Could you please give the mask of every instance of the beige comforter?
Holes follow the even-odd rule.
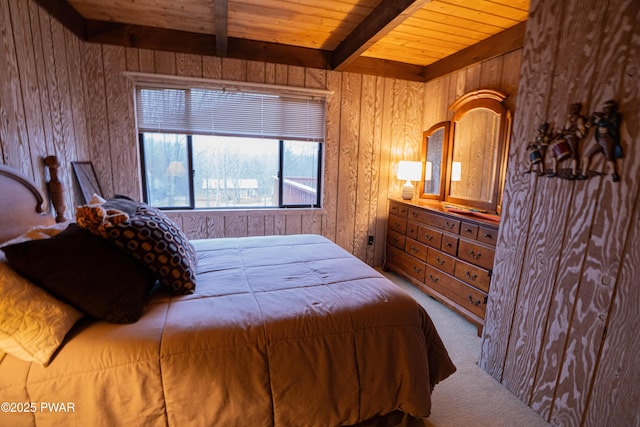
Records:
[[[58,354],[47,368],[6,356],[0,364],[0,401],[34,403],[37,410],[26,414],[0,413],[0,425],[76,426],[329,426],[348,425],[396,410],[422,417],[430,415],[432,387],[455,370],[425,310],[380,274],[323,237],[311,235],[203,240],[194,242],[199,254],[197,291],[194,295],[175,297],[155,294],[141,319],[136,324],[122,325],[84,321],[74,327]]]

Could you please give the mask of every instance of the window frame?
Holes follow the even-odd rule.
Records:
[[[124,72],[123,75],[133,81],[134,91],[134,107],[136,111],[136,130],[138,134],[138,147],[140,154],[140,172],[143,198],[149,200],[146,163],[143,141],[145,133],[165,133],[186,135],[187,139],[187,156],[189,165],[189,204],[184,206],[157,206],[164,210],[218,210],[231,209],[236,210],[310,208],[322,208],[323,204],[324,174],[324,154],[326,139],[326,129],[327,125],[326,114],[328,99],[334,91],[324,89],[224,80],[216,80],[192,77],[134,72]],[[194,167],[192,137],[201,132],[154,129],[146,129],[140,130],[137,119],[138,115],[137,96],[138,88],[154,88],[162,89],[205,89],[243,92],[268,95],[301,97],[316,100],[322,99],[324,106],[324,118],[322,124],[322,135],[320,139],[309,139],[308,141],[318,144],[317,167],[316,199],[314,204],[282,204],[284,183],[283,174],[283,162],[284,150],[282,144],[286,141],[297,141],[303,139],[271,138],[280,141],[279,149],[278,194],[277,206],[245,206],[231,207],[227,206],[215,207],[195,207]],[[260,140],[260,135],[254,137]]]
[[[189,191],[188,194],[188,205],[176,206],[155,206],[162,210],[193,210],[197,211],[204,210],[249,210],[272,209],[316,209],[322,207],[323,169],[323,142],[313,142],[318,145],[317,162],[317,176],[316,199],[313,205],[307,204],[287,204],[283,203],[284,183],[283,173],[284,169],[284,150],[285,140],[282,139],[278,140],[278,169],[277,173],[278,183],[278,196],[277,205],[270,206],[206,207],[195,207],[195,188],[194,183],[195,171],[193,165],[193,145],[192,140],[193,134],[175,133],[171,134],[184,135],[188,141],[186,145],[188,169],[187,173],[189,177],[188,182]],[[140,155],[141,179],[143,199],[146,204],[149,199],[147,177],[146,160],[144,150],[144,134],[154,132],[138,132],[138,144]]]

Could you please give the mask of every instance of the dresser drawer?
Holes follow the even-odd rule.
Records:
[[[387,244],[387,265],[395,266],[404,273],[409,275],[421,282],[424,282],[424,279],[426,264],[398,249]]]
[[[408,206],[400,203],[394,202],[390,202],[389,209],[389,213],[400,217],[406,217],[407,215],[408,210]]]
[[[491,245],[495,247],[496,246],[498,229],[496,229],[485,227],[480,226],[478,232],[477,241],[485,243]]]
[[[477,239],[479,226],[477,225],[464,222],[461,223],[460,234],[462,236],[473,240]]]
[[[394,231],[404,234],[406,231],[407,223],[407,219],[392,215],[390,215],[388,219],[388,228]]]
[[[495,252],[494,248],[474,242],[468,241],[464,239],[459,240],[458,258],[491,271],[493,267]]]
[[[427,219],[427,224],[437,228],[439,228],[454,234],[459,234],[461,221],[459,220],[441,216],[436,214],[429,213]]]
[[[427,218],[429,214],[429,213],[421,209],[413,208],[410,207],[408,210],[408,219],[416,221],[425,224],[427,223]]]
[[[455,265],[454,276],[475,287],[485,292],[489,293],[490,281],[490,275],[488,270],[484,269],[462,261],[458,260]]]
[[[457,256],[458,244],[458,235],[452,235],[447,233],[443,233],[442,237],[441,250],[453,256]]]
[[[432,248],[429,248],[427,259],[427,263],[432,266],[447,273],[452,275],[454,274],[456,261],[453,257],[447,254]]]
[[[401,249],[404,249],[406,241],[405,235],[394,231],[392,230],[388,230],[387,235],[387,243],[397,247]]]
[[[485,315],[487,299],[487,295],[473,287],[469,286],[453,277],[437,270],[430,266],[427,266],[425,278],[425,284],[429,287],[446,297],[454,301],[457,305],[483,319]]]
[[[442,240],[442,232],[438,230],[428,227],[422,225],[418,225],[418,231],[417,240],[430,246],[435,248],[440,249]]]
[[[407,237],[406,241],[405,248],[404,247],[405,252],[412,256],[417,258],[422,261],[427,261],[427,257],[428,247],[425,245]]]
[[[418,231],[418,223],[412,221],[408,221],[407,224],[406,232],[406,236],[413,239],[417,239]]]

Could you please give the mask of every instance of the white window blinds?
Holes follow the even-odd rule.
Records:
[[[324,142],[326,124],[325,117],[325,97],[268,93],[235,89],[183,88],[171,88],[136,84],[136,97],[137,124],[140,132],[190,133],[196,134],[266,138]]]

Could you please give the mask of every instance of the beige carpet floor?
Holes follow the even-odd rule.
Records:
[[[477,335],[476,327],[454,312],[435,300],[426,295],[402,278],[393,273],[380,271],[395,283],[413,296],[429,313],[457,369],[456,373],[436,386],[433,393],[432,412],[425,425],[429,427],[461,427],[465,426],[482,427],[536,427],[550,426],[541,417],[485,372],[477,366],[482,341]]]

